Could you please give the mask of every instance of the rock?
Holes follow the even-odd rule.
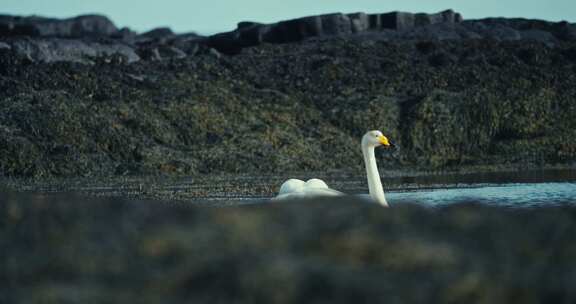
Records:
[[[239,38],[243,46],[251,46],[258,45],[265,41],[265,39],[271,39],[266,42],[272,42],[274,39],[273,34],[269,34],[270,30],[271,30],[271,26],[267,25],[253,24],[250,26],[242,26],[242,31],[240,31]],[[264,38],[267,36],[268,34],[268,38]]]
[[[338,13],[298,18],[271,24],[264,24],[247,21],[239,23],[236,30],[230,32],[217,34],[209,37],[207,41],[209,46],[217,49],[226,54],[238,54],[242,48],[259,45],[264,42],[273,43],[291,43],[313,38],[318,39],[355,34],[363,35],[369,32],[380,32],[388,30],[407,30],[419,26],[425,26],[433,24],[454,24],[461,21],[461,15],[450,10],[434,14],[415,14],[400,12],[395,12],[384,14],[366,14],[361,12],[348,14]],[[379,39],[389,40],[394,35],[387,32]]]
[[[557,44],[558,43],[558,39],[551,33],[546,31],[533,29],[532,30],[520,31],[521,39],[525,40],[529,40],[536,41],[543,43],[549,46],[553,46]]]
[[[414,27],[414,14],[402,12],[393,12],[380,15],[380,22],[381,28],[388,29],[403,30],[408,29]]]
[[[264,24],[256,22],[248,21],[242,21],[237,24],[237,29],[241,29],[248,28],[256,26],[260,26],[264,25]]]
[[[174,47],[182,51],[189,56],[193,56],[198,52],[200,44],[202,44],[203,38],[196,36],[192,36],[180,35],[170,41],[169,44]]]
[[[576,25],[571,24],[565,21],[561,21],[553,25],[553,32],[556,37],[561,40],[566,41],[572,41],[576,40]]]
[[[218,50],[211,48],[208,51],[208,55],[209,55],[217,59],[219,59],[223,56],[222,55]]]
[[[137,33],[126,27],[124,27],[115,33],[110,36],[110,37],[114,39],[118,39],[122,41],[130,44],[134,43],[135,40],[137,36]]]
[[[347,15],[350,20],[351,26],[351,31],[354,33],[360,33],[366,31],[370,28],[369,16],[367,14],[359,12],[360,13],[355,13]]]
[[[0,35],[5,36],[18,36],[47,37],[64,37],[68,38],[89,37],[94,37],[111,36],[119,31],[116,27],[107,17],[99,15],[84,15],[67,19],[58,19],[33,16],[27,17],[5,16],[0,16]]]
[[[481,21],[473,20],[475,21],[463,21],[462,26],[471,31],[477,34],[481,37],[491,39],[498,41],[505,41],[510,40],[514,41],[519,40],[523,37],[520,32],[508,26],[500,24],[495,24],[493,25],[487,24]]]
[[[86,42],[79,40],[74,40],[54,38],[48,39],[45,38],[41,39],[20,38],[7,41],[12,49],[13,53],[24,58],[28,58],[33,61],[49,63],[54,62],[63,61],[85,63],[92,63],[94,58],[119,55],[125,59],[127,63],[138,61],[140,58],[131,47],[123,44],[105,44],[93,42]]]
[[[380,28],[388,29],[403,30],[410,29],[414,27],[424,26],[441,23],[452,24],[461,22],[462,18],[460,14],[451,10],[447,10],[434,14],[429,14],[421,13],[415,14],[404,12],[394,12],[382,14],[379,15],[379,21],[377,16],[372,18],[374,19],[372,27],[380,25]]]
[[[162,27],[160,28],[156,28],[140,35],[138,36],[151,39],[157,39],[170,37],[175,35],[173,31],[170,28],[166,27]]]
[[[368,29],[371,30],[375,30],[373,31],[379,30],[382,28],[380,14],[369,14],[368,17]]]
[[[10,50],[13,48],[10,45],[4,42],[0,42],[0,51],[5,50]]]
[[[154,47],[150,48],[142,48],[138,50],[138,55],[144,60],[157,61],[162,60],[162,57],[158,48],[157,47]]]
[[[425,41],[430,40],[449,40],[472,39],[478,39],[482,38],[482,36],[473,31],[471,31],[464,27],[458,24],[442,23],[438,23],[425,26],[415,27],[409,30],[406,30],[402,35],[403,39],[408,39],[420,41],[421,40]]]
[[[351,21],[349,17],[343,14],[338,13],[336,14],[321,15],[322,22],[323,34],[328,35],[343,35],[352,33]]]
[[[509,28],[519,32],[532,31],[532,30],[541,31],[540,33],[536,32],[528,32],[526,35],[527,39],[541,41],[549,44],[552,41],[557,42],[558,40],[567,41],[571,41],[576,40],[576,26],[565,21],[559,22],[551,22],[542,20],[538,20],[518,18],[486,18],[484,19],[469,21],[469,23],[481,23],[486,29],[503,28]],[[546,32],[552,35],[556,39],[550,39],[550,35],[541,33]],[[520,37],[524,35],[520,33]],[[522,39],[523,37],[517,38]]]
[[[208,37],[205,42],[208,47],[216,49],[221,52],[230,55],[239,54],[241,51],[243,46],[243,42],[240,38],[240,31],[233,31],[229,32],[221,33]]]
[[[321,17],[315,16],[307,17],[285,21],[280,22],[273,26],[268,30],[264,36],[264,41],[275,43],[282,43],[300,41],[306,38],[316,36],[322,35],[323,31],[323,25]]]

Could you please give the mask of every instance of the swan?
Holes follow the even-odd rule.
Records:
[[[369,195],[370,199],[388,208],[388,205],[384,193],[377,166],[374,150],[377,147],[382,146],[386,148],[393,148],[395,147],[381,131],[375,130],[367,132],[362,138],[361,147],[365,164],[369,191]],[[340,196],[345,194],[339,191],[329,188],[325,182],[319,179],[314,178],[305,182],[298,179],[289,179],[281,185],[278,195],[272,200],[278,200],[332,196]]]

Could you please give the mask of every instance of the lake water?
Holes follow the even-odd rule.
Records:
[[[472,202],[509,207],[532,207],[569,204],[576,205],[576,170],[536,170],[521,172],[499,172],[460,174],[439,174],[393,178],[389,179],[389,189],[386,196],[390,204],[415,203],[431,206],[440,206],[468,202]],[[351,189],[351,193],[360,193],[359,188],[355,187]]]
[[[391,204],[412,203],[417,203],[427,205],[436,206],[466,202],[475,202],[508,207],[535,207],[547,205],[576,204],[576,183],[568,182],[559,182],[557,183],[523,183],[471,185],[465,187],[453,188],[418,190],[403,192],[391,192],[387,194],[387,199]]]
[[[383,181],[387,199],[390,204],[416,203],[428,206],[441,206],[469,202],[474,202],[499,206],[524,208],[567,204],[576,205],[576,170],[545,170],[518,172],[471,173],[467,174],[386,172]],[[105,197],[121,197],[133,199],[148,199],[164,201],[177,201],[195,204],[222,206],[226,205],[267,203],[277,191],[279,186],[288,177],[282,176],[245,176],[212,176],[171,179],[159,177],[146,178],[140,177],[129,178],[52,180],[48,182],[19,183],[14,181],[9,187],[24,192],[47,193],[78,193],[82,195]],[[353,176],[335,173],[328,175],[308,173],[289,176],[304,179],[316,176],[322,178],[333,188],[352,195],[367,193],[367,184],[364,176]]]

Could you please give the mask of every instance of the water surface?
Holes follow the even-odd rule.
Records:
[[[102,179],[79,178],[43,181],[8,181],[9,187],[18,191],[48,193],[74,192],[83,195],[140,199],[149,199],[172,202],[177,201],[195,204],[222,205],[249,204],[267,203],[275,195],[283,181],[292,177],[306,180],[313,177],[319,177],[326,181],[330,187],[352,195],[368,193],[368,189],[365,176],[333,172],[331,173],[305,173],[287,176],[265,175],[258,176],[240,175],[187,177],[179,178],[153,177],[125,177]],[[509,207],[533,207],[566,204],[576,205],[576,170],[547,170],[476,173],[463,174],[431,172],[384,172],[383,183],[387,198],[390,204],[415,203],[430,206],[438,206],[468,202],[472,202]]]

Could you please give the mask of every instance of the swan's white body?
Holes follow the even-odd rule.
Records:
[[[392,146],[384,135],[379,131],[369,131],[363,136],[361,146],[366,169],[369,191],[369,195],[372,200],[384,206],[388,206],[384,193],[377,166],[374,152],[374,148],[380,146],[390,147]],[[305,182],[297,179],[290,179],[282,184],[278,195],[273,199],[275,200],[305,198],[324,196],[333,196],[344,195],[342,192],[329,188],[325,182],[319,179],[311,179]]]

